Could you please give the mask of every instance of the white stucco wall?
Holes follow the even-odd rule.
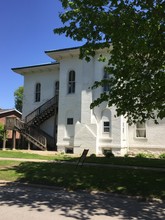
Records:
[[[23,113],[23,118],[31,112],[43,104],[50,99],[55,95],[55,82],[59,80],[59,75],[57,67],[56,69],[52,70],[44,70],[40,69],[35,71],[24,74],[24,89],[23,106],[23,110],[22,115]],[[40,83],[41,85],[41,98],[40,102],[35,102],[35,87],[37,83]]]
[[[94,81],[99,81],[103,78],[104,68],[108,63],[98,62],[99,54],[92,58],[90,62],[86,62],[85,60],[80,60],[75,53],[66,55],[59,60],[60,64],[56,66],[49,68],[42,67],[38,68],[32,68],[24,73],[24,89],[23,112],[23,118],[55,95],[55,82],[59,80],[60,84],[59,95],[58,120],[57,143],[58,151],[62,151],[65,152],[65,149],[69,147],[73,147],[76,154],[81,154],[84,149],[89,148],[89,154],[95,153],[96,154],[102,154],[104,149],[111,149],[117,155],[124,155],[128,149],[161,149],[165,150],[165,120],[160,121],[158,125],[156,125],[149,120],[146,125],[146,130],[147,134],[146,138],[135,138],[135,126],[128,126],[124,117],[115,117],[115,107],[108,108],[107,103],[103,103],[91,111],[90,106],[91,102],[98,98],[103,89],[99,88],[92,90],[89,88],[93,85]],[[74,70],[76,74],[76,85],[74,94],[68,94],[68,75],[70,70]],[[44,122],[40,127],[53,137],[54,131],[55,133],[54,117],[52,117]],[[102,117],[104,111],[109,112],[110,124],[110,133],[103,133],[103,122]],[[41,102],[35,102],[35,89],[36,83],[41,83]],[[67,125],[67,118],[73,118],[73,125]]]
[[[105,103],[91,110],[90,105],[93,100],[98,97],[102,91],[102,88],[94,90],[94,91],[88,88],[92,86],[95,80],[101,80],[103,77],[103,72],[105,64],[98,62],[98,56],[94,57],[89,63],[83,60],[79,60],[78,57],[72,57],[66,58],[60,61],[60,82],[59,107],[58,130],[58,139],[57,143],[59,151],[65,151],[65,148],[69,147],[74,147],[74,153],[81,153],[83,149],[88,148],[90,154],[94,153],[98,154],[102,154],[104,149],[113,149],[116,154],[120,154],[121,149],[121,145],[125,147],[124,140],[121,144],[121,117],[114,117],[115,113],[115,107],[107,108],[107,104]],[[110,121],[111,125],[110,134],[103,134],[102,119],[102,113],[104,109],[109,109],[111,116]],[[74,70],[76,73],[76,90],[74,94],[67,94],[67,89],[68,75],[70,70]],[[74,125],[66,125],[66,116],[68,111],[71,112],[74,118]],[[71,130],[68,133],[67,129]],[[70,133],[72,135],[67,135]]]
[[[50,68],[49,66],[47,67],[43,66],[45,67],[40,66],[42,67],[36,68],[37,67],[32,68],[24,74],[24,87],[23,108],[23,119],[24,119],[26,115],[27,115],[39,107],[54,96],[55,94],[55,82],[59,80],[59,72],[58,67]],[[55,133],[55,120],[53,115],[52,117],[45,121],[40,125],[40,128],[48,134],[53,137],[55,136],[54,131]],[[41,84],[41,93],[40,102],[35,102],[35,90],[37,82]]]
[[[60,61],[60,85],[59,98],[58,129],[58,135],[57,142],[58,150],[61,151],[65,151],[65,147],[72,146],[73,148],[73,140],[76,122],[81,120],[81,84],[82,68],[80,68],[82,65],[82,61],[81,61],[76,57],[70,57],[68,58]],[[73,94],[68,94],[68,78],[70,70],[74,70],[76,74],[76,82],[75,93]],[[69,118],[73,118],[73,125],[67,125],[67,117]]]
[[[165,151],[165,119],[164,119],[160,121],[159,120],[159,124],[155,124],[152,120],[150,120],[146,122],[146,138],[140,138],[142,137],[137,138],[135,135],[136,126],[135,125],[129,126],[129,144],[130,150],[136,149],[139,150],[143,149],[145,150],[152,151],[156,150]]]

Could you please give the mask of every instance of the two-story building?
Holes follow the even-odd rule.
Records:
[[[118,117],[114,117],[115,113],[115,106],[109,108],[105,102],[91,110],[90,105],[100,94],[103,90],[106,91],[106,88],[100,88],[93,90],[90,88],[95,81],[99,81],[106,76],[105,69],[106,63],[98,61],[99,55],[99,50],[89,63],[79,58],[79,47],[48,51],[44,53],[56,61],[52,63],[25,67],[14,68],[13,71],[24,76],[23,119],[28,126],[34,128],[47,138],[48,149],[55,150],[62,152],[72,152],[79,155],[84,149],[89,148],[89,154],[102,154],[104,150],[111,149],[117,155],[123,155],[130,151],[140,150],[157,151],[165,151],[165,120],[160,121],[156,126],[153,121],[148,121],[144,124],[139,123],[135,125],[129,126],[126,120],[123,116]],[[107,51],[101,51],[106,54]]]

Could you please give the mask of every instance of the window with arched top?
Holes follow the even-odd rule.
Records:
[[[111,111],[108,109],[106,109],[102,111],[102,132],[103,134],[107,134],[111,135],[111,125],[112,127],[111,122]]]
[[[76,71],[72,70],[69,72],[68,83],[68,94],[76,93],[75,92],[75,72]]]
[[[41,84],[39,83],[37,83],[35,89],[35,102],[40,102],[41,94]]]
[[[104,71],[103,80],[103,92],[108,92],[110,88],[108,82],[109,77],[109,73],[107,72],[106,67],[104,67]]]
[[[59,93],[59,81],[56,81],[55,84],[55,95],[58,95]]]

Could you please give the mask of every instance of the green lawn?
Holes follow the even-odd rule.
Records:
[[[146,158],[126,157],[115,157],[111,158],[101,157],[87,157],[85,161],[85,162],[92,163],[106,164],[121,165],[137,166],[148,167],[154,167],[165,168],[165,159]],[[7,150],[5,151],[0,151],[0,157],[7,158],[21,158],[32,159],[49,160],[53,160],[57,161],[62,160],[73,162],[77,161],[79,159],[70,155],[69,156],[65,154],[55,154],[50,156],[44,155],[46,156],[37,154],[19,151],[15,151]]]
[[[62,154],[55,154],[54,152],[54,155],[41,155],[36,153],[36,154],[34,153],[24,152],[17,150],[3,150],[5,151],[0,150],[0,157],[5,158],[19,158],[32,159],[49,160],[66,160],[70,159],[70,157],[66,155]]]
[[[135,196],[139,196],[145,198],[151,198],[155,197],[165,200],[165,177],[164,172],[151,171],[138,170],[113,168],[105,167],[85,166],[76,168],[76,166],[72,164],[61,164],[40,162],[18,162],[15,164],[16,161],[12,161],[8,162],[4,161],[1,161],[0,166],[4,169],[0,169],[0,180],[12,180],[25,182],[29,183],[40,184],[55,186],[64,187],[70,190],[75,190],[80,189],[89,191],[94,190],[117,193],[127,195]],[[5,163],[3,167],[3,162]],[[8,166],[11,165],[11,167]]]

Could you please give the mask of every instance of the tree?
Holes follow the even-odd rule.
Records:
[[[105,101],[111,106],[116,105],[117,116],[122,115],[128,118],[129,123],[140,121],[144,121],[151,118],[157,122],[157,119],[161,119],[165,117],[165,53],[164,49],[165,41],[164,15],[165,4],[163,0],[76,0],[61,0],[62,5],[65,10],[60,16],[63,26],[53,31],[58,34],[63,34],[75,40],[80,41],[85,40],[85,44],[80,49],[80,57],[90,61],[90,57],[95,55],[95,51],[99,49],[107,48],[107,52],[110,54],[110,58],[100,55],[100,61],[104,62],[108,58],[108,65],[106,70],[110,75],[109,79],[94,83],[93,89],[108,84],[110,89],[108,93],[102,93],[98,99],[91,104],[91,109]]]
[[[18,111],[22,112],[23,98],[23,94],[24,88],[25,87],[21,86],[14,92],[15,100],[15,107]]]
[[[3,140],[4,130],[4,126],[1,122],[0,124],[0,141]]]

